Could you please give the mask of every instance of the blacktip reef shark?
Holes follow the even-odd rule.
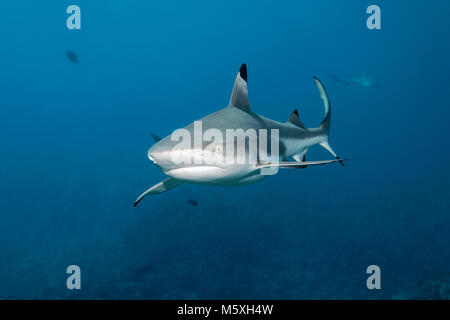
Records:
[[[379,86],[377,82],[372,78],[368,76],[365,72],[362,72],[361,74],[357,76],[351,77],[340,78],[333,75],[329,74],[330,78],[333,80],[335,85],[338,86],[350,86],[371,87],[377,87]]]
[[[183,153],[190,156],[194,154],[201,157],[212,150],[218,153],[220,157],[225,157],[225,148],[213,149],[205,148],[204,143],[190,148],[182,149],[174,148],[179,143],[169,136],[162,139],[152,133],[152,135],[156,142],[148,151],[148,158],[169,177],[150,188],[140,195],[134,203],[134,207],[147,195],[162,193],[184,183],[189,183],[209,185],[230,186],[245,185],[262,180],[269,176],[261,173],[263,169],[276,166],[280,168],[293,168],[300,169],[309,166],[340,162],[342,166],[345,159],[339,158],[328,143],[331,115],[331,105],[327,94],[321,82],[317,78],[313,77],[324,105],[325,117],[319,126],[315,128],[306,128],[299,118],[298,110],[294,110],[286,123],[280,122],[256,114],[250,108],[247,90],[247,69],[244,63],[237,74],[229,105],[223,109],[210,114],[200,119],[203,130],[214,128],[225,134],[227,129],[254,129],[258,133],[262,129],[270,130],[278,129],[279,152],[277,154],[278,160],[274,163],[246,163],[240,164],[227,162],[215,165],[195,164],[178,164],[173,161],[174,152]],[[333,155],[335,159],[320,161],[306,161],[306,152],[314,145],[320,145]],[[195,122],[187,125],[184,129],[194,135]],[[246,148],[244,153],[248,154],[250,149]]]

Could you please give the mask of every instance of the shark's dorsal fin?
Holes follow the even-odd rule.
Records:
[[[298,111],[299,110],[295,109],[289,118],[287,122],[291,123],[300,127],[306,129],[306,128],[302,122],[300,121]]]
[[[251,112],[248,98],[247,85],[247,68],[245,62],[240,68],[235,81],[229,105],[231,107],[235,107],[247,112]]]

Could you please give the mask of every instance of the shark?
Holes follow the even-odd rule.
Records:
[[[338,85],[345,86],[350,86],[371,87],[377,87],[379,86],[377,82],[372,78],[368,76],[364,71],[360,75],[352,77],[339,78],[339,77],[329,74],[330,78],[333,80],[335,85],[338,86]]]
[[[231,129],[241,130],[245,132],[250,129],[256,130],[259,139],[264,130],[276,130],[278,147],[274,148],[272,144],[275,138],[267,138],[269,146],[267,153],[276,161],[262,161],[257,157],[257,161],[252,162],[248,161],[242,162],[219,161],[213,164],[200,161],[194,162],[185,162],[173,161],[179,156],[202,158],[212,153],[220,159],[226,156],[227,150],[224,143],[237,144],[237,137],[233,136],[231,140],[227,137],[224,141],[204,141],[200,144],[191,144],[183,148],[177,147],[179,140],[173,138],[175,131],[169,136],[162,138],[155,134],[151,134],[156,143],[147,152],[148,158],[168,177],[145,191],[134,201],[135,208],[145,196],[166,192],[184,183],[223,186],[234,186],[245,185],[258,182],[273,174],[263,173],[265,169],[281,168],[302,169],[311,166],[321,165],[338,162],[343,166],[346,159],[339,158],[330,145],[329,138],[331,115],[331,104],[327,93],[322,83],[317,77],[313,77],[314,81],[324,105],[325,116],[318,127],[307,128],[300,119],[298,109],[294,110],[286,122],[276,121],[253,112],[250,106],[247,87],[247,65],[243,63],[236,76],[229,104],[224,108],[209,114],[183,128],[186,132],[196,134],[196,124],[202,123],[202,132],[212,129],[224,134]],[[306,153],[313,145],[319,145],[329,152],[334,158],[329,160],[311,161],[306,161]],[[254,150],[246,145],[241,151],[247,159]],[[235,153],[234,157],[242,156]]]

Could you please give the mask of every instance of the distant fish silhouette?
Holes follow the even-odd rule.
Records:
[[[195,206],[199,205],[198,204],[198,203],[195,199],[191,198],[190,197],[187,201],[190,205]]]
[[[363,72],[359,75],[354,77],[350,77],[340,78],[333,75],[329,74],[330,78],[334,81],[335,86],[349,86],[370,87],[379,87],[379,85],[374,79],[370,77],[364,72]]]
[[[78,64],[79,62],[77,55],[72,51],[68,50],[67,52],[66,50],[66,54],[69,60],[73,63]]]

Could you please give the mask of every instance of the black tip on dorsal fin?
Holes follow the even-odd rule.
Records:
[[[297,109],[295,109],[287,121],[298,126],[302,128],[306,129],[306,128],[302,122],[301,122],[299,118],[299,114]]]
[[[241,78],[247,82],[247,68],[245,63],[243,63],[240,68],[239,71]]]
[[[231,107],[235,107],[242,110],[246,112],[251,112],[250,105],[248,100],[247,83],[247,68],[245,63],[243,63],[240,68],[238,73],[236,77],[229,105]]]

